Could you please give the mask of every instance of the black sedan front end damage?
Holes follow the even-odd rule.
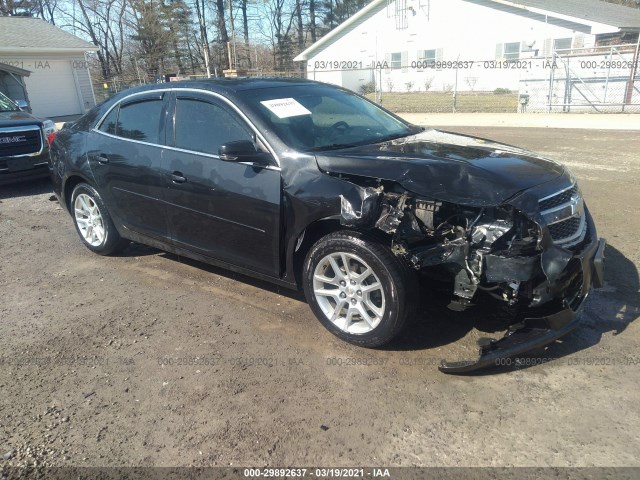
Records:
[[[545,282],[538,288],[557,292],[556,297],[542,307],[532,308],[521,322],[511,325],[504,337],[479,347],[479,358],[475,360],[453,361],[443,361],[439,369],[445,373],[467,373],[502,364],[501,360],[514,357],[545,346],[565,335],[577,327],[580,321],[580,311],[592,287],[598,288],[603,285],[604,271],[604,257],[605,239],[590,238],[580,253],[574,255],[560,279],[552,284]],[[593,228],[593,223],[587,211],[588,220]]]
[[[480,299],[489,297],[510,309],[515,319],[504,337],[481,346],[478,360],[442,361],[440,370],[446,373],[465,373],[500,364],[500,359],[513,357],[548,344],[572,330],[579,321],[579,311],[592,287],[602,287],[605,241],[597,238],[596,228],[575,181],[565,170],[550,161],[532,156],[527,152],[455,136],[457,143],[445,154],[451,156],[461,153],[460,143],[473,143],[474,150],[465,149],[465,162],[458,162],[456,180],[445,183],[442,170],[432,163],[425,165],[421,156],[413,162],[411,179],[402,174],[383,176],[375,180],[350,175],[339,158],[318,161],[328,172],[354,184],[357,197],[341,196],[341,221],[344,226],[382,231],[386,234],[393,252],[421,273],[436,271],[435,276],[448,279],[452,286],[449,308],[458,311],[473,307]],[[496,185],[487,182],[487,167],[475,171],[474,160],[486,167],[496,165],[500,159],[514,167],[515,176],[504,183],[511,188],[490,188]],[[384,145],[385,154],[400,151],[423,155],[430,142],[413,140]],[[524,174],[537,168],[556,173],[541,184],[528,184]],[[378,163],[391,162],[396,158],[377,156]],[[423,178],[415,175],[419,166],[426,166]],[[443,157],[444,147],[439,142],[439,158]],[[439,183],[430,185],[423,179],[434,179]],[[457,187],[455,181],[466,182],[463,188]]]

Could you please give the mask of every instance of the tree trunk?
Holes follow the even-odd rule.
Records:
[[[315,0],[309,0],[309,4],[310,26],[310,30],[311,40],[314,44],[315,43],[317,39],[316,32],[316,28],[315,5]]]
[[[244,39],[244,43],[248,64],[248,68],[251,68],[251,55],[249,41],[249,29],[248,25],[247,4],[247,0],[242,0],[241,5],[243,25]]]
[[[304,27],[302,13],[302,6],[300,0],[296,0],[296,9],[297,31],[297,42],[298,52],[304,51]],[[298,62],[298,68],[301,74],[304,72],[304,65],[302,62]]]

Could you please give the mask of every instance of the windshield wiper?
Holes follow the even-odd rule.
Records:
[[[422,126],[415,129],[411,129],[408,133],[398,133],[390,135],[376,139],[374,143],[381,143],[406,137],[419,133],[425,130]]]
[[[310,148],[306,151],[311,152],[329,150],[335,150],[345,148],[349,148],[361,146],[363,144],[349,143],[336,143],[334,144],[324,145],[322,146]]]
[[[350,148],[381,143],[405,137],[417,134],[425,130],[425,128],[417,126],[417,127],[411,129],[407,132],[392,134],[384,137],[368,139],[364,141],[356,143],[336,143],[323,146],[308,148],[307,152],[314,152],[328,150],[335,150],[345,148]]]

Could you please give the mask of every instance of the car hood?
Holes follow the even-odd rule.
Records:
[[[28,125],[37,125],[41,126],[45,120],[44,118],[37,117],[27,112],[21,111],[12,111],[8,112],[0,112],[0,127],[14,127]]]
[[[320,153],[316,157],[319,168],[323,171],[331,173],[383,179],[397,182],[405,189],[419,195],[463,205],[492,206],[501,204],[522,191],[569,175],[560,164],[519,148],[485,139],[431,129],[415,135],[385,142]]]

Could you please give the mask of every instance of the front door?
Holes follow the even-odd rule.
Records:
[[[208,94],[176,91],[173,130],[167,143],[175,148],[166,149],[166,164],[169,187],[166,194],[167,205],[173,242],[201,254],[268,275],[277,275],[279,271],[279,256],[281,181],[279,167],[223,161],[218,156],[219,145],[230,141],[255,140],[252,130],[226,102]]]

